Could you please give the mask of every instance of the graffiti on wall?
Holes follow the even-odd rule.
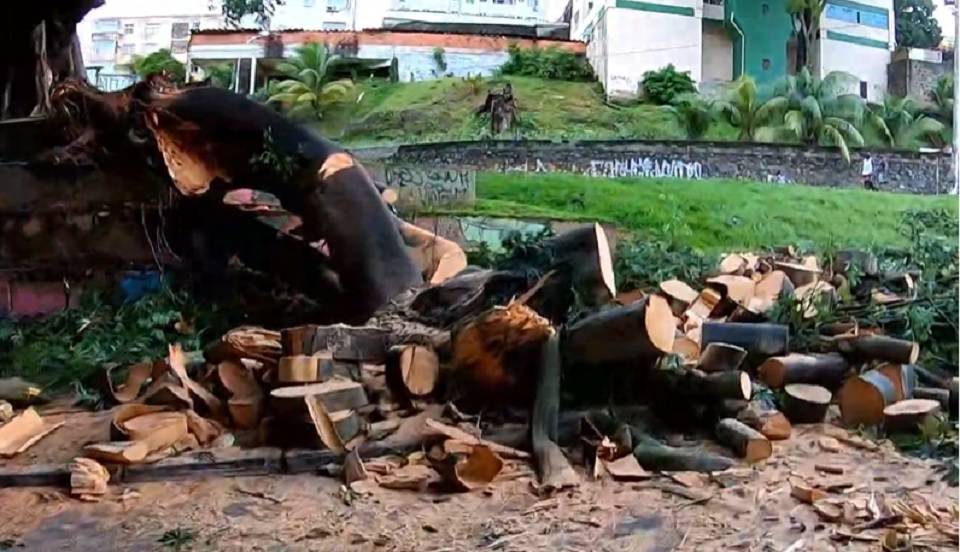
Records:
[[[704,175],[702,163],[695,161],[691,162],[680,159],[665,159],[638,156],[636,157],[605,159],[591,159],[588,164],[578,167],[575,163],[565,167],[543,162],[539,157],[532,162],[527,161],[522,164],[505,167],[504,172],[531,172],[538,173],[561,172],[573,172],[595,177],[613,178],[618,177],[658,177],[692,179],[702,179]]]
[[[400,204],[406,206],[443,206],[472,204],[476,197],[476,174],[473,169],[457,168],[429,168],[403,165],[405,166],[387,166],[384,173],[386,186],[398,190]]]

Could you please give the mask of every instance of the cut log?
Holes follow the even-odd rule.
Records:
[[[458,428],[443,423],[431,418],[427,418],[423,420],[423,424],[427,431],[434,434],[441,435],[454,440],[476,445],[483,445],[488,447],[503,458],[516,459],[528,459],[531,457],[530,453],[518,449],[479,438]]]
[[[83,449],[84,456],[102,462],[113,464],[130,464],[142,462],[147,456],[149,452],[147,443],[143,441],[118,441],[114,442],[100,443],[87,445]]]
[[[213,442],[216,439],[224,432],[223,427],[215,421],[203,417],[191,410],[184,411],[187,421],[188,430],[197,440],[200,445],[206,445]]]
[[[708,318],[721,301],[721,294],[715,290],[708,288],[702,290],[697,298],[686,311],[685,317],[695,316],[701,320]]]
[[[830,391],[818,385],[796,383],[784,386],[783,412],[792,423],[801,424],[821,423],[824,419],[832,397]]]
[[[705,347],[712,343],[724,343],[738,346],[746,350],[748,354],[763,356],[775,356],[787,353],[789,345],[789,330],[786,325],[768,324],[724,323],[705,321],[701,329],[701,347]]]
[[[785,356],[769,358],[760,365],[758,369],[759,379],[770,388],[778,389],[788,384],[797,383],[817,384],[830,389],[836,389],[842,384],[849,371],[849,364],[843,356],[835,353],[825,354],[805,354],[793,353]]]
[[[420,492],[426,491],[429,486],[433,483],[439,482],[440,477],[434,470],[427,466],[419,464],[410,464],[399,468],[386,475],[377,478],[377,483],[384,488],[398,490],[412,490]]]
[[[17,408],[22,408],[45,403],[49,401],[49,397],[45,394],[40,386],[32,382],[23,379],[19,377],[8,377],[4,378],[0,378],[0,399],[7,401]]]
[[[251,326],[242,326],[229,331],[219,340],[208,345],[204,350],[204,358],[213,365],[229,360],[238,361],[244,358],[260,361],[269,366],[275,366],[281,354],[280,337],[279,332]]]
[[[168,411],[169,407],[134,403],[129,403],[114,408],[111,422],[110,433],[111,440],[116,441],[130,440],[131,437],[125,427],[125,422],[142,415]]]
[[[784,271],[778,270],[774,270],[763,275],[759,282],[756,283],[754,290],[754,296],[764,300],[772,304],[776,303],[781,297],[793,295],[795,287]]]
[[[917,431],[928,417],[934,416],[940,412],[940,403],[934,400],[924,399],[907,399],[888,406],[884,410],[884,427],[889,431]]]
[[[913,395],[917,380],[913,365],[904,365],[887,363],[879,366],[875,369],[891,380],[894,385],[895,392],[894,397],[895,402],[913,398]]]
[[[255,397],[237,398],[228,399],[227,406],[230,416],[234,426],[239,429],[252,429],[256,428],[262,418],[264,398],[260,396]]]
[[[627,362],[642,358],[651,359],[672,351],[676,330],[676,321],[669,306],[664,298],[657,295],[650,295],[645,302],[612,308],[589,316],[573,324],[565,335],[563,346],[563,361],[569,366],[610,362]]]
[[[848,380],[841,389],[838,396],[843,424],[847,426],[869,425],[879,425],[883,420],[883,412],[886,407],[896,402],[896,388],[893,382],[882,373],[875,370],[871,370]]]
[[[719,263],[718,268],[719,273],[724,274],[742,274],[746,267],[747,263],[746,259],[739,254],[733,253],[723,257]]]
[[[838,351],[862,361],[869,360],[875,360],[903,364],[915,364],[919,356],[919,347],[918,343],[877,335],[859,335],[859,336],[847,339],[840,339],[835,342]]]
[[[608,303],[616,296],[616,284],[610,247],[605,231],[600,224],[594,223],[565,232],[534,246],[532,256],[549,259],[549,265],[541,268],[541,275],[553,270],[558,275],[557,284],[567,288],[572,287],[588,306],[598,306]],[[523,267],[525,259],[521,255],[512,263],[507,263],[504,268],[513,269]]]
[[[305,407],[304,398],[310,396],[316,396],[322,401],[325,408],[328,412],[343,410],[356,409],[369,403],[361,383],[338,378],[325,382],[299,386],[283,387],[272,390],[270,394],[271,404],[278,414],[284,415],[300,413],[305,414]]]
[[[133,441],[143,441],[150,453],[169,447],[187,435],[188,431],[186,416],[181,412],[157,412],[138,416],[123,422],[123,427]]]
[[[111,377],[112,370],[107,369],[104,374],[111,397],[116,403],[121,404],[130,402],[137,398],[140,394],[143,384],[150,378],[154,371],[154,362],[141,362],[128,367],[126,381],[121,385],[115,386]]]
[[[764,401],[756,398],[737,412],[736,419],[755,429],[772,441],[788,439],[791,433],[792,427],[788,418],[781,412],[773,408]]]
[[[656,395],[667,400],[674,401],[679,397],[717,401],[724,399],[731,399],[750,400],[752,393],[752,382],[747,372],[735,371],[705,373],[697,369],[683,368],[657,369],[651,374]]]
[[[312,355],[316,353],[329,353],[337,360],[349,360],[373,363],[383,363],[386,357],[388,332],[382,328],[366,326],[351,326],[339,324],[327,326],[309,325],[285,329],[281,333],[281,339],[284,355]]]
[[[52,432],[62,426],[64,422],[49,424],[44,421],[31,406],[0,427],[0,457],[8,458],[21,453]]]
[[[679,317],[698,298],[699,294],[687,284],[679,280],[669,280],[659,283],[660,292],[667,298],[674,315]]]
[[[152,384],[146,389],[142,398],[142,403],[150,405],[166,406],[174,409],[192,409],[194,405],[193,401],[188,390],[178,383],[168,381],[158,380]]]
[[[830,308],[838,302],[838,295],[837,291],[830,283],[818,280],[812,283],[802,286],[797,287],[794,293],[795,297],[800,303],[799,307],[803,309],[803,313],[804,318],[813,318],[819,313],[819,307],[825,305]]]
[[[727,275],[722,275],[707,279],[706,284],[720,291],[722,298],[728,299],[739,305],[747,305],[755,294],[755,282],[751,279],[743,276]]]
[[[946,389],[919,386],[914,389],[914,398],[921,399],[935,400],[941,405],[941,409],[945,412],[950,412],[950,391]]]
[[[409,255],[420,270],[425,282],[432,284],[439,284],[451,278],[466,268],[468,264],[466,255],[460,246],[455,242],[439,236],[425,229],[395,217],[399,232]]]
[[[326,409],[323,402],[315,395],[308,395],[303,397],[309,415],[316,429],[318,437],[327,448],[336,453],[341,454],[346,452],[343,438],[339,434],[329,413]]]
[[[108,492],[109,471],[97,462],[89,458],[80,457],[73,460],[69,466],[70,474],[70,494],[83,500],[96,501]]]
[[[317,356],[307,355],[291,355],[280,357],[278,365],[277,380],[281,384],[310,383],[314,383],[321,380],[318,364],[320,360]]]
[[[179,343],[170,345],[167,350],[169,351],[167,361],[171,371],[179,381],[181,385],[189,391],[192,397],[198,399],[201,404],[205,406],[205,411],[200,413],[207,413],[216,418],[222,419],[225,414],[225,410],[222,402],[212,393],[204,387],[189,377],[186,367],[187,363],[186,357]]]
[[[467,492],[485,487],[493,481],[503,468],[504,463],[502,459],[488,447],[483,445],[469,445],[469,452],[464,454],[441,451],[441,458],[430,458],[431,464],[448,487],[456,491]]]
[[[741,347],[725,343],[715,342],[707,345],[700,356],[697,368],[708,373],[730,371],[737,370],[747,355],[746,350]]]
[[[492,307],[453,331],[452,362],[454,373],[470,391],[470,398],[479,403],[498,402],[528,404],[534,392],[536,376],[535,368],[542,342],[554,331],[548,320],[517,299],[505,307]]]
[[[717,424],[715,431],[717,439],[720,443],[726,445],[737,453],[739,457],[751,463],[766,459],[772,454],[772,446],[770,442],[764,435],[752,428],[732,418],[721,419]]]
[[[774,263],[775,268],[785,273],[795,287],[799,287],[813,283],[819,279],[821,271],[817,268],[791,262],[778,261]]]
[[[431,348],[420,345],[405,345],[391,349],[388,358],[386,373],[386,380],[391,389],[400,396],[421,398],[430,395],[436,387],[439,377],[439,359],[437,355]]]
[[[679,335],[674,339],[673,352],[678,354],[687,361],[692,363],[696,363],[700,357],[700,348],[699,343],[684,335]]]
[[[250,368],[239,361],[233,360],[229,360],[217,364],[217,375],[223,387],[235,398],[248,398],[262,395],[263,392],[260,386]]]
[[[556,442],[558,427],[561,362],[559,346],[559,336],[555,332],[543,342],[536,395],[530,422],[531,441],[540,484],[540,491],[547,494],[564,488],[579,485],[579,478],[569,462]]]

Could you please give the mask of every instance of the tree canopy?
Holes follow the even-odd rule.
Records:
[[[250,14],[255,15],[258,21],[262,23],[273,14],[276,7],[283,4],[285,0],[223,0],[223,14],[229,22],[236,24],[244,16]]]
[[[934,8],[932,0],[895,0],[894,6],[896,26],[896,40],[898,45],[907,47],[924,48],[936,48],[942,40],[942,31],[933,14]]]
[[[142,78],[154,73],[164,72],[172,81],[181,83],[185,81],[186,72],[184,64],[174,58],[169,49],[161,49],[144,56],[134,56],[130,64],[132,69],[137,76]]]

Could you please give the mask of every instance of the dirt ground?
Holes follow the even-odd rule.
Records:
[[[822,521],[811,507],[790,496],[790,477],[813,483],[831,482],[838,488],[828,498],[862,507],[873,497],[880,502],[915,505],[927,513],[899,527],[913,538],[914,549],[957,550],[957,489],[944,483],[937,463],[902,456],[886,443],[873,452],[842,444],[839,452],[826,452],[818,442],[824,426],[800,426],[790,440],[774,443],[774,455],[761,465],[740,467],[712,477],[698,474],[656,475],[641,482],[585,481],[580,488],[543,499],[533,492],[534,473],[525,464],[512,461],[491,487],[469,494],[418,493],[367,486],[360,492],[347,491],[336,479],[314,475],[224,478],[112,485],[109,497],[96,504],[70,498],[62,488],[0,488],[0,549],[35,550],[276,550],[397,551],[526,550],[616,551],[721,550],[767,551],[800,550],[881,550],[877,541],[886,529],[853,529],[853,525]],[[85,442],[104,439],[107,429],[107,413],[69,413],[49,416],[51,420],[65,419],[68,424],[18,457],[4,461],[3,466],[68,462]],[[827,475],[814,468],[816,463],[843,466],[843,475]],[[838,540],[837,532],[854,534],[858,540]]]

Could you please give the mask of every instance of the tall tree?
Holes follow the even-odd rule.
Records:
[[[905,149],[916,149],[920,147],[932,145],[939,146],[943,145],[942,137],[946,127],[943,123],[923,113],[919,104],[911,98],[901,98],[887,94],[882,103],[870,104],[870,123],[877,127],[888,142],[889,146]]]
[[[803,67],[810,67],[813,59],[810,55],[810,49],[816,41],[819,34],[820,22],[827,0],[787,0],[786,9],[792,19],[794,27],[794,36],[796,40],[796,66],[797,70]]]
[[[896,41],[899,46],[931,49],[938,47],[942,39],[942,31],[933,13],[935,8],[931,0],[895,0],[894,7],[896,27]]]
[[[776,141],[781,134],[781,130],[776,123],[776,119],[787,107],[787,99],[781,96],[770,98],[764,102],[759,95],[756,82],[751,77],[743,75],[731,85],[723,98],[715,101],[713,105],[715,111],[722,117],[726,118],[732,126],[740,129],[739,139],[766,142]]]
[[[263,24],[274,12],[277,6],[284,4],[284,0],[223,0],[223,13],[227,20],[233,24],[237,24],[243,16],[251,14],[256,16],[258,23]]]

